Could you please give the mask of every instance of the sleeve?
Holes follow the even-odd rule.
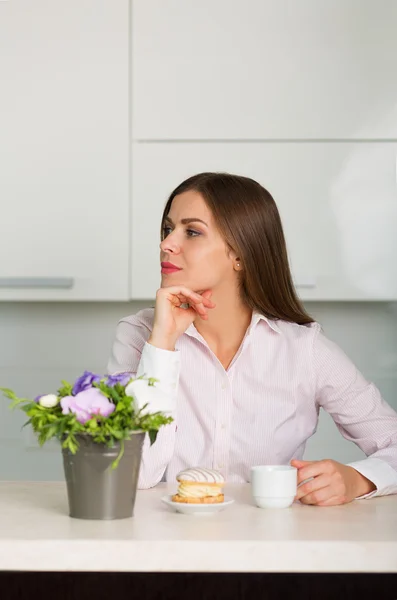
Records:
[[[393,409],[382,397],[379,391],[373,383],[366,380],[350,360],[337,345],[325,337],[318,326],[315,331],[313,354],[314,372],[317,403],[329,413],[344,438],[355,443],[366,455],[366,459],[348,464],[373,482],[377,489],[364,497],[397,493],[397,414]]]
[[[107,374],[114,374],[124,372],[130,372],[135,376],[145,375],[159,380],[157,387],[166,395],[172,395],[172,403],[176,407],[180,368],[180,351],[170,351],[157,348],[147,343],[150,333],[146,327],[136,322],[123,319],[118,323],[116,333],[107,367]],[[138,485],[138,489],[146,489],[154,486],[160,482],[173,455],[176,435],[176,411],[171,415],[174,419],[173,423],[161,427],[155,442],[151,447],[149,437],[145,437],[143,448]]]

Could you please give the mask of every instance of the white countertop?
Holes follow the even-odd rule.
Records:
[[[110,521],[92,521],[69,518],[65,483],[31,482],[0,482],[0,570],[63,571],[214,572],[397,572],[397,495],[358,501],[338,507],[313,507],[296,503],[289,509],[260,509],[253,506],[248,485],[227,485],[225,493],[235,499],[235,503],[220,513],[204,516],[188,516],[173,512],[159,500],[168,491],[165,483],[150,490],[138,492],[133,518]]]

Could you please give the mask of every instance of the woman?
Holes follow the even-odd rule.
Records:
[[[168,200],[163,213],[160,252],[162,278],[154,309],[146,309],[119,322],[108,369],[108,373],[128,372],[156,377],[164,394],[164,407],[171,399],[175,405],[173,424],[162,428],[153,447],[146,439],[138,487],[150,488],[163,479],[172,481],[181,469],[197,465],[220,470],[229,482],[248,481],[250,466],[257,464],[291,464],[298,468],[298,483],[310,479],[299,487],[297,497],[304,503],[324,506],[345,503],[359,497],[397,492],[397,415],[381,397],[374,385],[366,381],[340,349],[323,335],[320,327],[305,311],[296,295],[292,281],[280,216],[272,196],[259,183],[247,178],[228,174],[202,173],[186,180],[175,189]],[[329,412],[344,437],[355,442],[370,458],[346,465],[331,460],[301,461],[307,439],[315,432],[320,406]]]

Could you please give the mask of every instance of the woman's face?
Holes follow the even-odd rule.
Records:
[[[217,228],[214,222],[211,212],[200,194],[195,191],[186,191],[173,199],[170,211],[164,224],[163,239],[160,245],[160,255],[162,274],[161,287],[168,287],[176,285],[183,285],[194,291],[214,290],[221,285],[236,282],[236,274],[234,267],[235,254],[230,251]],[[177,267],[174,270],[169,264]]]

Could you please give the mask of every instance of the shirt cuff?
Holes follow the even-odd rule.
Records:
[[[137,372],[137,377],[143,376],[158,379],[158,387],[169,393],[176,396],[178,389],[181,359],[179,350],[171,351],[158,348],[146,342],[143,348],[140,361]]]
[[[389,465],[386,461],[375,458],[368,458],[363,460],[349,463],[346,465],[354,468],[357,471],[372,482],[373,482],[377,489],[374,491],[359,497],[355,499],[361,499],[390,494],[397,493],[397,473],[394,468]]]

